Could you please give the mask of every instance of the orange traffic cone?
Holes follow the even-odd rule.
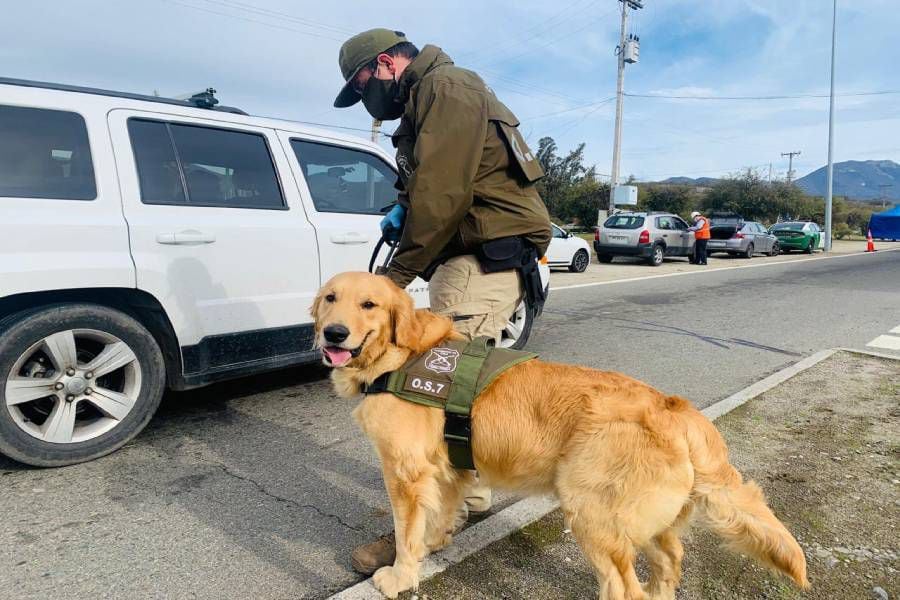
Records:
[[[876,252],[873,240],[870,228],[867,233],[867,245],[866,252]]]

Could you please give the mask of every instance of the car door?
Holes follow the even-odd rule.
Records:
[[[665,243],[666,247],[666,256],[672,256],[681,254],[681,239],[672,222],[671,217],[667,216],[662,216],[655,219],[655,225],[659,235]]]
[[[771,251],[771,238],[763,225],[757,222],[758,223],[754,223],[756,244],[756,251],[758,252],[767,253]]]
[[[373,252],[381,235],[380,222],[384,215],[384,209],[397,201],[397,191],[394,187],[397,176],[396,171],[388,158],[373,148],[348,142],[307,136],[281,131],[279,135],[282,145],[290,156],[291,168],[299,185],[303,202],[315,230],[320,256],[320,276],[323,282],[341,272],[367,270]],[[427,284],[418,278],[407,288],[418,306],[428,306]],[[385,244],[380,252],[375,265],[383,263],[389,249]]]
[[[810,223],[805,226],[807,235],[809,235],[813,244],[813,250],[817,249],[821,243],[821,235],[820,231],[818,227],[815,223]]]
[[[551,224],[552,236],[547,252],[548,264],[555,265],[570,264],[573,252],[571,246],[569,237],[564,230],[554,224]]]
[[[692,252],[694,241],[694,232],[688,231],[688,227],[687,223],[678,217],[672,216],[671,221],[680,241],[680,248],[679,253],[683,256],[689,256]]]
[[[308,313],[319,284],[318,251],[312,226],[305,217],[295,185],[283,185],[281,176],[291,171],[273,130],[204,119],[142,111],[114,110],[108,115],[138,287],[156,297],[165,309],[179,337],[186,374],[221,369],[312,350],[312,324]]]

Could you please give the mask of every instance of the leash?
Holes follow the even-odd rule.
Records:
[[[374,249],[369,262],[368,271],[375,274],[384,274],[386,271],[389,264],[399,245],[399,238],[395,241],[386,239],[383,234],[382,234]],[[382,248],[386,243],[389,249],[385,259],[382,264],[376,268],[375,263]]]

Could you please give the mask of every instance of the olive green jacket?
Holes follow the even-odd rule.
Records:
[[[438,47],[427,45],[404,70],[399,81],[399,100],[406,104],[399,126],[392,137],[404,193],[399,200],[408,208],[404,234],[386,275],[403,288],[434,263],[452,256],[473,253],[483,242],[510,236],[521,236],[532,242],[542,257],[552,239],[548,212],[533,183],[544,175],[539,163],[517,130],[519,121],[474,72],[457,67]]]

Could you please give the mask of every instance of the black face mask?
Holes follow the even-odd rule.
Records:
[[[399,85],[394,79],[384,80],[378,79],[373,74],[368,80],[362,93],[362,101],[366,109],[374,119],[388,121],[400,118],[404,111],[404,105],[396,101]]]

